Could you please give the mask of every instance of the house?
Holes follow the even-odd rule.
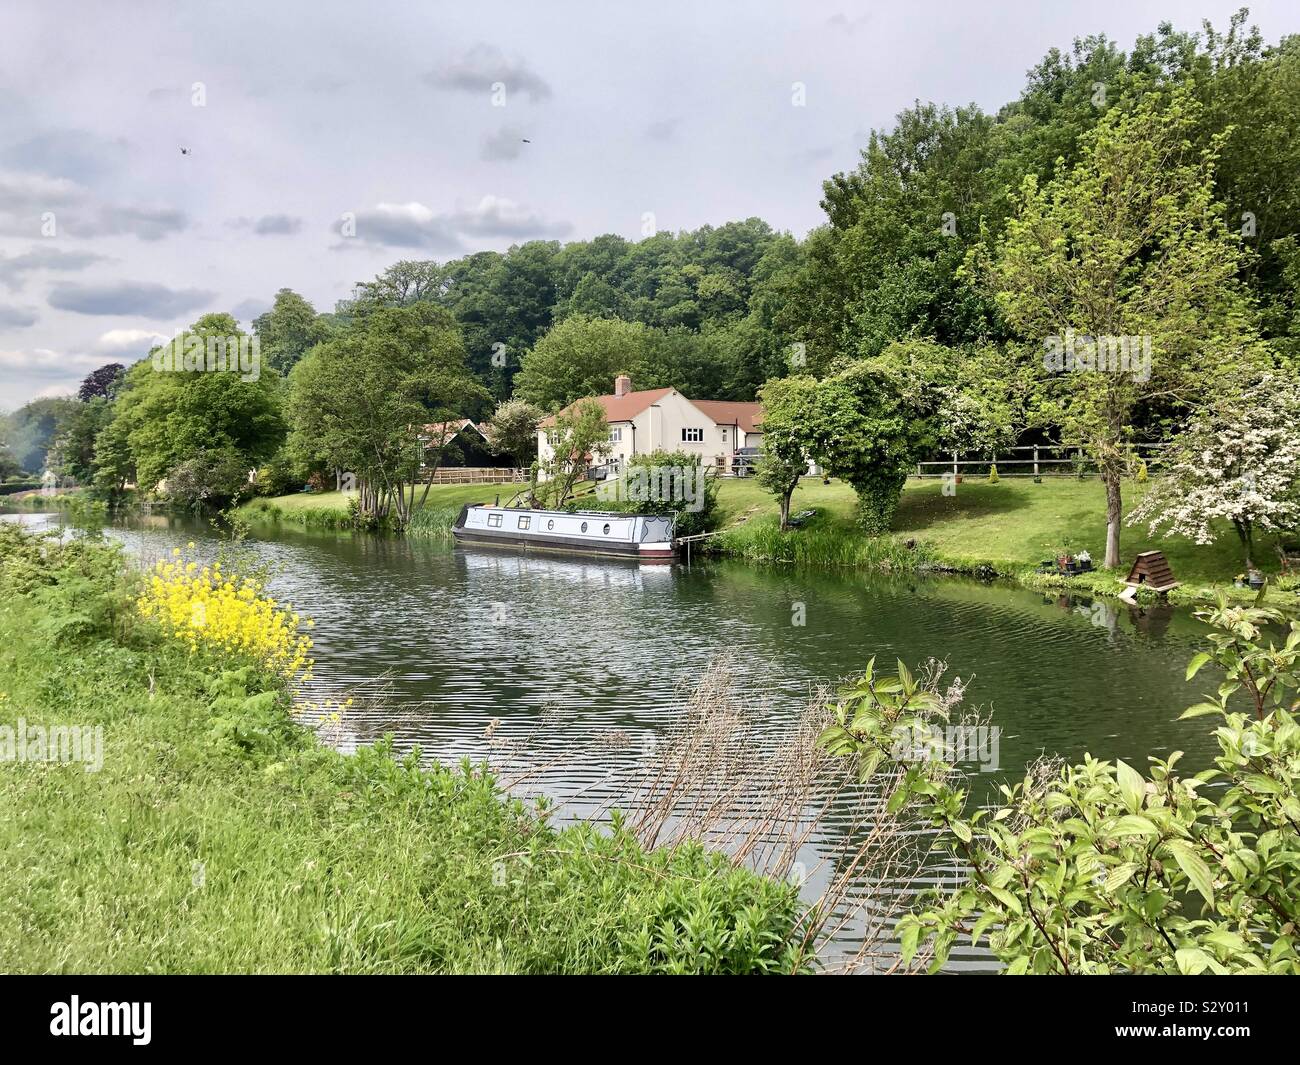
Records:
[[[735,472],[737,451],[762,447],[762,406],[756,402],[690,400],[674,388],[634,391],[629,375],[616,376],[613,394],[591,398],[603,408],[609,425],[609,460],[623,467],[631,457],[659,450],[681,451],[700,456],[704,465],[725,473]],[[554,456],[547,429],[556,422],[553,416],[538,425],[538,459],[544,463]]]
[[[485,425],[467,418],[424,425],[420,438],[426,452],[442,448],[442,453],[439,465],[445,467],[500,468],[513,466],[515,462],[508,456],[496,455],[492,451],[487,438]],[[428,465],[428,454],[422,460],[422,465]]]

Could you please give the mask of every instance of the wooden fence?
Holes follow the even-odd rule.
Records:
[[[984,473],[993,465],[997,465],[999,476],[1025,477],[1094,474],[1098,472],[1095,460],[1086,449],[1059,445],[1028,445],[1012,447],[992,453],[954,452],[932,460],[917,463],[915,473],[919,478]],[[1146,462],[1150,472],[1158,472],[1167,444],[1134,444],[1132,450],[1137,459]]]
[[[440,467],[434,474],[432,484],[482,484],[523,483],[529,480],[529,470],[522,468],[445,467]]]

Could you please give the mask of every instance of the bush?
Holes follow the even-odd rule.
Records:
[[[1295,718],[1300,680],[1300,622],[1292,622],[1284,644],[1261,645],[1262,629],[1284,620],[1274,611],[1222,603],[1197,615],[1211,624],[1210,649],[1192,658],[1188,679],[1212,662],[1224,676],[1214,695],[1188,710],[1182,717],[1215,716],[1219,749],[1215,769],[1187,779],[1176,772],[1181,753],[1152,761],[1149,778],[1122,762],[1085,761],[1075,766],[1040,766],[1014,787],[1003,786],[1003,803],[969,812],[960,773],[941,757],[903,763],[897,742],[906,736],[910,748],[941,747],[947,721],[939,695],[918,685],[901,661],[896,676],[875,677],[873,661],[861,681],[843,691],[820,742],[833,753],[857,758],[865,781],[883,765],[904,766],[904,776],[885,804],[891,813],[911,808],[941,830],[970,879],[899,923],[904,958],[910,958],[923,942],[933,944],[934,970],[942,967],[959,936],[989,937],[989,946],[1011,973],[1300,973],[1296,941],[1300,904],[1294,886],[1300,876],[1300,731]]]
[[[990,468],[987,480],[987,483],[991,484],[995,484],[999,483],[999,477],[996,465],[994,463]]]

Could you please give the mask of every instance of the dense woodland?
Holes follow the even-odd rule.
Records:
[[[906,463],[935,446],[985,448],[1032,437],[1089,446],[1111,494],[1107,513],[1118,538],[1120,486],[1135,441],[1176,441],[1213,398],[1238,396],[1238,410],[1256,408],[1261,380],[1294,381],[1300,358],[1300,37],[1264,43],[1243,10],[1228,27],[1191,32],[1164,24],[1126,49],[1099,35],[1050,52],[1028,73],[1023,93],[992,115],[974,106],[918,102],[869,138],[856,169],[827,178],[821,204],[827,221],[801,239],[753,218],[632,241],[610,234],[575,242],[535,241],[447,261],[399,261],[327,312],[286,286],[251,327],[261,342],[262,377],[250,383],[231,373],[154,373],[146,351],[133,367],[107,366],[89,377],[77,398],[35,400],[6,418],[0,476],[40,475],[47,468],[107,493],[164,482],[183,503],[212,503],[246,490],[247,470],[259,468],[259,490],[276,493],[333,470],[356,471],[377,512],[407,514],[420,476],[412,427],[453,417],[488,419],[506,402],[514,426],[608,389],[616,373],[627,371],[640,389],[672,385],[692,397],[765,401],[772,412],[769,481],[778,496],[805,454],[814,454],[858,491],[866,530],[886,530]],[[1062,335],[1150,337],[1156,370],[1148,382],[1117,374],[1050,374],[1043,367],[1044,339]],[[192,335],[231,336],[240,328],[230,315],[208,314],[191,326]],[[519,446],[503,422],[503,450]]]

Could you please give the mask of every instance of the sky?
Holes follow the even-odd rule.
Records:
[[[11,410],[34,397],[68,394],[91,369],[109,362],[131,363],[205,313],[229,310],[247,327],[282,287],[294,288],[322,311],[400,258],[445,259],[533,239],[578,240],[613,231],[630,239],[757,216],[800,237],[823,221],[818,205],[823,180],[855,165],[868,136],[918,99],[995,109],[1020,94],[1027,72],[1053,45],[1067,51],[1075,37],[1102,32],[1125,49],[1164,20],[1191,31],[1206,17],[1222,29],[1241,0],[1050,2],[852,3],[845,0],[590,2],[455,2],[63,3],[56,0],[6,0],[0,13],[0,410]],[[1250,16],[1269,42],[1300,30],[1300,4],[1273,1],[1253,4]]]

